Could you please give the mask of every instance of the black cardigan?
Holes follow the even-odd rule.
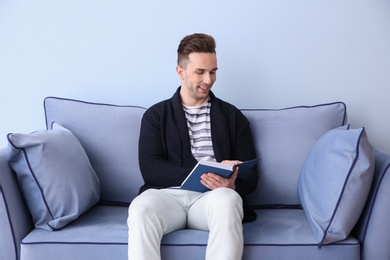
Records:
[[[139,159],[140,169],[145,183],[140,189],[140,193],[149,188],[163,188],[175,186],[180,186],[197,162],[191,152],[190,140],[185,116],[180,97],[180,86],[173,97],[155,104],[146,111],[142,119],[139,143]],[[215,157],[217,161],[228,160],[239,160],[244,161],[256,158],[256,154],[254,146],[249,122],[239,109],[228,103],[217,98],[210,91],[211,105],[210,115],[211,119],[211,133]],[[236,190],[243,199],[248,194],[256,189],[258,178],[257,166],[255,167],[243,178],[236,179]]]

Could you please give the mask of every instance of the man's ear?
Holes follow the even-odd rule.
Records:
[[[179,66],[176,66],[176,71],[178,75],[181,80],[184,80],[184,70],[181,66],[177,65]]]

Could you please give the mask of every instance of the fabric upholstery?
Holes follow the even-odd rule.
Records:
[[[129,203],[138,194],[138,190],[143,183],[138,164],[138,139],[141,119],[145,109],[140,107],[107,105],[53,97],[47,97],[44,102],[47,127],[55,121],[70,129],[81,142],[88,155],[101,183],[101,199],[107,201]],[[314,143],[325,133],[329,130],[345,124],[346,120],[346,108],[344,103],[337,102],[308,107],[304,106],[277,110],[242,110],[245,116],[250,120],[255,144],[260,161],[257,166],[260,174],[257,189],[248,198],[251,205],[299,205],[300,203],[297,192],[297,183],[303,162]],[[130,191],[124,194],[123,190]]]
[[[258,218],[255,222],[244,224],[245,247],[243,259],[383,259],[390,259],[389,235],[390,203],[389,153],[377,151],[376,161],[376,178],[365,213],[361,216],[359,227],[354,229],[354,237],[350,236],[345,240],[322,246],[320,251],[316,239],[303,210],[271,209],[257,210]],[[17,186],[16,177],[11,170],[5,157],[8,152],[0,150],[0,253],[0,259],[17,259],[21,238],[23,238],[20,260],[47,259],[127,259],[127,206],[95,206],[60,230],[53,232],[42,229],[33,229],[30,216],[24,206],[23,198]],[[278,110],[249,110],[243,111],[251,121],[260,162],[259,166],[261,177],[257,191],[250,198],[251,203],[265,207],[275,204],[284,204],[295,205],[300,203],[297,193],[297,181],[303,163],[314,143],[325,133],[325,129],[337,127],[346,122],[345,106],[341,103],[334,103],[311,107],[301,107]],[[100,179],[104,179],[102,194],[113,201],[130,201],[137,193],[142,183],[138,167],[137,148],[139,122],[144,110],[142,108],[89,103],[59,98],[49,98],[45,100],[46,117],[48,129],[53,121],[61,122],[77,136],[90,158],[92,164],[99,169]],[[203,259],[208,232],[190,230],[179,230],[163,237],[162,252],[163,260]],[[103,165],[113,160],[117,164]]]
[[[303,106],[277,110],[260,110],[256,109],[248,110],[243,110],[244,115],[249,119],[254,137],[255,146],[257,149],[257,155],[260,159],[258,164],[259,176],[257,189],[248,197],[250,204],[259,206],[270,205],[299,205],[300,203],[297,192],[297,185],[302,165],[311,148],[318,139],[328,131],[336,127],[343,126],[346,122],[346,108],[344,103],[336,102],[337,103],[324,104],[316,106]]]
[[[35,229],[22,241],[22,250],[23,260],[54,259],[60,260],[64,259],[81,260],[87,255],[89,259],[127,259],[127,227],[126,223],[127,213],[127,207],[97,205],[88,212],[59,232],[49,232],[45,230]],[[360,251],[359,241],[351,237],[339,243],[323,247],[319,251],[315,238],[307,221],[305,214],[302,209],[290,210],[278,209],[274,210],[257,210],[258,218],[256,222],[244,224],[244,259],[251,260],[264,259],[268,260],[277,259],[323,260],[336,259],[359,259]],[[161,244],[162,260],[180,260],[184,259],[193,260],[204,259],[208,236],[208,232],[186,229],[173,232],[164,236]]]
[[[361,259],[390,259],[390,247],[383,241],[390,241],[390,232],[385,232],[389,229],[390,209],[390,205],[389,201],[390,197],[390,158],[389,153],[378,149],[374,149],[375,159],[375,171],[371,191],[364,210],[354,231],[354,236],[361,241],[363,246],[362,249]],[[381,233],[377,231],[381,229]]]
[[[0,227],[0,254],[3,259],[17,259],[20,254],[20,242],[33,228],[31,217],[22,194],[21,194],[16,175],[9,166],[8,159],[8,149],[3,147],[0,151]]]
[[[9,162],[11,166],[17,174],[19,184],[32,216],[36,227],[51,230],[57,230],[62,228],[98,202],[100,190],[99,181],[93,169],[85,152],[77,138],[67,129],[59,125],[55,124],[53,130],[35,132],[30,134],[26,134],[16,133],[8,135],[9,145]]]
[[[299,180],[298,189],[302,205],[315,235],[317,243],[326,244],[345,239],[349,234],[360,216],[368,196],[373,178],[374,166],[374,157],[373,150],[369,142],[364,128],[354,129],[349,129],[346,125],[329,131],[318,140],[310,152],[303,166]]]
[[[69,129],[80,141],[84,148],[99,178],[101,187],[101,200],[117,203],[129,203],[138,193],[139,188],[143,183],[138,163],[138,140],[142,115],[145,110],[144,108],[131,106],[119,106],[103,104],[89,103],[81,101],[51,97],[47,97],[44,102],[47,128],[54,122],[58,123]]]

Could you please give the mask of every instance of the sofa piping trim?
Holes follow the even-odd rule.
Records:
[[[335,101],[337,102],[326,103],[310,106],[295,106],[278,109],[239,109],[242,111],[271,111],[269,112],[276,111],[280,111],[293,109],[302,108],[314,108],[324,106],[328,106],[337,104],[341,104],[344,108],[344,114],[341,126],[346,124],[347,116],[347,111],[345,103],[340,101]]]
[[[49,129],[48,121],[47,117],[46,104],[46,100],[51,99],[55,99],[65,101],[71,101],[73,102],[87,104],[101,106],[109,106],[113,107],[124,108],[129,107],[127,108],[133,107],[135,108],[146,109],[145,107],[139,106],[122,105],[118,105],[105,103],[91,102],[79,100],[75,99],[63,98],[53,96],[49,96],[45,98],[43,102],[44,108],[45,120],[46,124],[46,128]]]
[[[247,247],[254,246],[265,246],[282,247],[286,246],[299,247],[306,247],[308,246],[313,247],[317,247],[318,249],[318,243],[302,244],[265,244],[259,243],[261,244],[244,244],[244,246],[249,246]],[[334,243],[322,245],[322,247],[333,246],[353,246],[360,245],[360,243],[357,239],[357,242],[349,243]]]
[[[61,242],[57,241],[57,242],[52,241],[44,242],[23,242],[22,240],[21,244],[24,245],[41,245],[48,244],[46,245],[53,244],[58,244],[77,245],[126,245],[129,243],[121,243],[103,242]]]
[[[26,245],[32,245],[57,244],[78,245],[126,245],[129,243],[122,243],[100,242],[23,242],[22,240],[21,244]],[[302,244],[272,244],[256,243],[250,244],[244,243],[244,246],[274,246],[278,247],[291,246],[298,246],[303,247],[307,246],[314,247],[318,247],[318,243]],[[188,246],[197,246],[201,247],[206,246],[208,245],[203,243],[201,244],[193,244],[195,243],[188,244],[178,244],[166,243],[162,243],[161,246],[177,246],[181,247]],[[356,242],[350,243],[340,242],[324,245],[322,246],[325,247],[334,245],[341,246],[349,246],[360,245],[360,243],[357,239]]]

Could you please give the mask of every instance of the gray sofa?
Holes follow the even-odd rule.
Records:
[[[390,154],[373,148],[374,160],[367,169],[369,178],[361,183],[366,183],[367,193],[358,198],[346,225],[352,227],[344,237],[329,243],[320,241],[313,230],[314,226],[309,217],[309,203],[303,205],[302,198],[311,197],[297,188],[305,185],[301,178],[303,166],[318,141],[331,130],[339,128],[347,123],[346,106],[340,102],[312,106],[302,106],[276,110],[252,109],[242,111],[250,121],[257,151],[260,161],[258,165],[260,176],[257,190],[249,196],[249,202],[257,209],[257,221],[244,224],[244,235],[245,243],[243,259],[343,259],[359,259],[374,260],[390,259],[390,178],[389,174]],[[87,155],[99,182],[99,197],[89,201],[68,223],[59,225],[60,221],[54,223],[57,228],[42,227],[34,228],[35,219],[31,214],[34,210],[30,197],[30,190],[21,184],[24,180],[15,174],[8,157],[14,147],[0,149],[0,259],[40,260],[45,259],[127,259],[127,227],[126,222],[128,205],[137,194],[142,181],[139,169],[137,148],[140,122],[145,109],[140,107],[99,104],[53,97],[47,97],[44,102],[47,129],[51,129],[54,122],[69,130],[80,142]],[[193,230],[179,230],[164,236],[161,244],[162,258],[167,260],[204,259],[208,232]],[[336,195],[337,205],[341,205],[349,191],[347,182],[342,186],[344,194],[337,194],[330,185],[326,187],[324,198],[316,198],[318,202],[315,206],[329,205],[328,195]],[[45,162],[45,158],[31,157],[26,149],[21,149],[21,154],[28,163],[29,170],[34,171],[33,160]],[[58,194],[46,199],[51,200],[58,206],[64,203],[71,197],[61,194],[62,187],[58,187]],[[331,217],[332,222],[340,216],[340,208]],[[41,193],[45,192],[43,185],[56,189],[53,185],[41,183]],[[318,185],[328,185],[320,176]],[[55,176],[61,171],[48,173],[54,175],[56,181],[62,176]],[[90,188],[89,183],[83,183],[81,187]],[[68,165],[77,165],[75,161],[68,161]],[[362,151],[358,150],[357,154],[361,155]],[[341,213],[349,215],[350,211]]]

